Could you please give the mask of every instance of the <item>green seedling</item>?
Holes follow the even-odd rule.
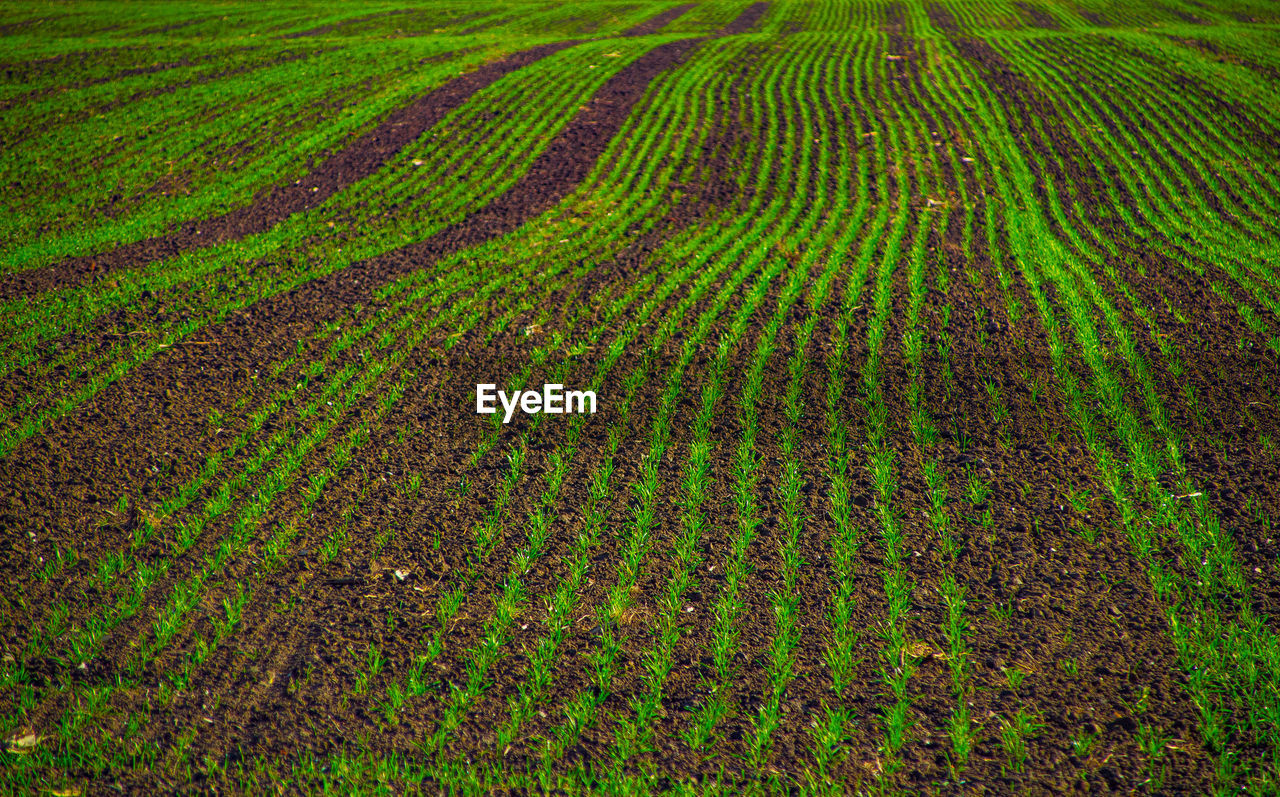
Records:
[[[1005,754],[1005,762],[1001,768],[1007,771],[1023,772],[1028,757],[1027,740],[1038,736],[1044,724],[1033,714],[1027,713],[1024,709],[1020,709],[1012,718],[1000,718],[999,735],[1002,749]]]

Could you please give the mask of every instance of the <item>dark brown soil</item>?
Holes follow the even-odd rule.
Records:
[[[1106,27],[1110,25],[1109,21],[1099,13],[1088,10],[1076,9],[1078,14],[1092,25],[1099,27]]]
[[[1060,27],[1055,18],[1047,11],[1043,8],[1026,2],[1020,2],[1015,4],[1020,13],[1026,18],[1031,26],[1042,29],[1053,30]]]
[[[1207,21],[1189,12],[1174,7],[1169,5],[1160,5],[1158,7],[1162,13],[1169,15],[1184,23],[1202,25],[1208,24]]]
[[[192,19],[151,28],[147,28],[136,31],[133,35],[142,36],[164,34],[220,18],[216,16],[209,16],[207,17],[199,17]]]
[[[936,3],[929,3],[926,7],[927,15],[932,25],[938,30],[944,32],[957,32],[959,28],[954,16],[948,9]]]
[[[757,25],[769,9],[769,2],[758,2],[749,6],[716,34],[720,36],[735,35],[748,32]]]
[[[642,36],[656,33],[676,19],[683,15],[696,6],[696,3],[685,3],[671,8],[656,15],[642,23],[631,28],[623,36]]]

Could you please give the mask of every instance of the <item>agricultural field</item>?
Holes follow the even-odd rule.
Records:
[[[0,740],[0,794],[365,793],[1279,794],[1280,771],[1280,7],[1272,0],[455,0],[140,2],[10,0],[0,13]],[[580,392],[574,413],[531,412],[549,384]],[[502,397],[477,413],[479,385]]]

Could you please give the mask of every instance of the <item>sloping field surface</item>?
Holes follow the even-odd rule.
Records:
[[[373,793],[1275,794],[1280,792],[1280,10],[1271,0],[833,0],[49,3],[16,1],[0,9],[0,793]],[[545,384],[584,394],[561,415],[524,403],[477,414],[478,385],[543,402]]]

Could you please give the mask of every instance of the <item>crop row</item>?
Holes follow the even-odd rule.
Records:
[[[1166,611],[1169,627],[1201,712],[1201,732],[1216,756],[1221,783],[1272,779],[1269,765],[1243,759],[1239,746],[1244,738],[1254,738],[1273,748],[1276,728],[1264,718],[1274,678],[1274,642],[1249,605],[1248,586],[1221,522],[1202,497],[1182,500],[1175,495],[1203,496],[1181,458],[1182,444],[1170,424],[1145,358],[1136,348],[1120,314],[1087,268],[1103,270],[1098,253],[1072,235],[1072,226],[1051,194],[1049,207],[1042,207],[1035,191],[1028,163],[1035,154],[1022,151],[1010,138],[1006,112],[976,75],[951,72],[942,87],[944,96],[981,137],[982,150],[1003,167],[993,173],[1003,206],[1024,208],[1019,212],[1006,211],[1003,233],[1010,253],[1022,264],[1021,272],[1049,336],[1056,374],[1072,412],[1124,521],[1124,528]],[[1106,331],[1122,354],[1133,387],[1126,390],[1107,361],[1099,335]],[[1172,544],[1182,550],[1171,559],[1153,535],[1156,530],[1167,530]],[[977,101],[967,92],[973,113],[957,97],[960,84],[980,86]],[[1170,469],[1176,476],[1176,493],[1159,482],[1155,476]],[[1121,448],[1115,452],[1096,433],[1104,427]],[[1088,370],[1078,374],[1068,362],[1074,351]],[[1045,292],[1050,284],[1055,289],[1056,303]],[[1067,334],[1075,337],[1078,348],[1069,348]]]
[[[461,308],[481,306],[503,285],[520,284],[523,277],[518,271],[495,280],[491,278],[508,264],[500,250],[482,259],[489,264],[487,269],[475,269],[464,276],[458,273],[426,280],[420,277],[401,281],[382,294],[385,306],[365,324],[348,329],[332,346],[317,350],[325,355],[320,359],[313,359],[307,367],[309,377],[296,386],[288,385],[261,410],[254,414],[251,428],[227,449],[211,456],[197,478],[180,490],[174,500],[166,501],[153,512],[160,517],[171,516],[206,488],[206,483],[217,474],[220,465],[247,445],[251,434],[262,427],[271,414],[290,404],[298,404],[310,385],[310,381],[334,367],[329,363],[361,340],[376,341],[380,348],[388,343],[387,336],[378,337],[374,334],[380,326],[401,329],[413,326],[422,313],[431,311],[450,296],[439,289],[443,283],[456,291],[475,285],[480,287]],[[210,508],[216,513],[222,509],[233,495],[225,485],[215,493],[220,499]],[[130,546],[138,549],[153,532],[145,522]],[[337,386],[350,376],[349,366],[327,380],[325,384]],[[642,206],[640,215],[634,212],[621,216],[618,221],[621,225],[632,224],[650,208]],[[476,261],[457,257],[446,268],[465,269]],[[130,570],[125,561],[114,557],[111,571],[118,573]],[[313,346],[319,347],[332,332],[328,327],[321,329]],[[592,231],[596,241],[603,239],[607,246],[608,229],[598,228]],[[200,523],[183,532],[178,536],[186,538],[199,534]],[[552,276],[555,272],[544,262],[538,265],[545,278]],[[260,448],[259,459],[275,450],[277,445]],[[566,249],[558,252],[561,263],[573,253]],[[256,459],[250,461],[248,473],[257,470]],[[327,398],[326,391],[320,391],[320,400]],[[643,280],[632,291],[645,287]],[[490,303],[488,307],[495,311],[498,306]],[[591,246],[594,242],[587,240],[584,245]],[[621,173],[615,169],[615,178]],[[319,385],[311,391],[321,390]]]
[[[163,498],[138,510],[133,528],[100,528],[100,553],[81,556],[71,535],[51,536],[18,611],[32,631],[0,671],[1,730],[54,729],[40,748],[6,760],[6,785],[26,789],[50,771],[151,768],[165,756],[194,767],[187,750],[223,752],[195,715],[174,708],[205,688],[252,717],[268,687],[236,681],[234,657],[297,624],[324,629],[323,603],[286,615],[268,603],[303,604],[316,583],[308,574],[278,587],[285,566],[316,557],[323,569],[379,557],[394,529],[360,537],[377,516],[361,498],[418,384],[451,385],[434,367],[468,360],[471,345],[523,341],[492,378],[507,390],[574,379],[608,397],[607,429],[589,416],[467,426],[456,473],[434,485],[409,476],[385,512],[409,518],[468,501],[468,526],[421,556],[445,560],[440,579],[408,596],[421,611],[414,627],[360,628],[357,670],[329,707],[326,678],[289,685],[357,729],[415,745],[413,756],[306,758],[294,764],[297,779],[403,780],[466,787],[645,789],[732,760],[720,777],[834,790],[857,780],[895,789],[911,760],[940,781],[991,773],[1034,784],[1037,753],[1088,749],[1089,737],[1059,738],[1018,685],[1027,674],[977,655],[1025,638],[977,615],[978,602],[1001,592],[971,562],[996,550],[991,481],[945,455],[976,438],[1005,464],[1040,414],[1070,419],[1115,527],[1083,531],[1124,541],[1172,643],[1187,697],[1218,791],[1274,789],[1280,750],[1280,647],[1258,596],[1262,586],[1193,446],[1224,446],[1228,430],[1187,430],[1199,397],[1179,382],[1212,375],[1176,319],[1195,312],[1192,287],[1152,284],[1142,254],[1230,308],[1237,349],[1276,347],[1278,290],[1272,270],[1276,176],[1256,165],[1274,148],[1276,120],[1264,87],[1243,71],[1196,62],[1175,90],[1152,88],[1183,50],[1143,31],[1010,33],[1024,9],[1008,4],[907,4],[893,8],[779,3],[757,34],[707,41],[655,82],[583,183],[551,211],[480,245],[443,257],[412,248],[504,194],[609,77],[672,37],[590,42],[568,49],[486,89],[370,178],[266,233],[121,274],[116,286],[73,289],[14,319],[5,370],[77,368],[55,387],[7,407],[6,456],[155,355],[242,310],[345,268],[376,276],[368,307],[316,309],[307,337],[264,360],[230,436],[204,458],[190,456]],[[1042,334],[1050,372],[1012,384],[984,377],[1000,304],[1007,323]],[[1164,761],[1199,766],[1145,710],[1145,693],[1121,728],[1120,759],[1145,761],[1150,789],[1169,781]],[[137,301],[145,307],[113,330],[167,313],[150,338],[95,352],[93,334],[51,359],[47,345]],[[951,293],[970,297],[982,285],[995,304],[955,320]],[[1015,695],[985,718],[975,705],[996,677]],[[181,723],[167,751],[143,730],[173,713]],[[300,650],[270,651],[264,669],[295,673]],[[957,406],[991,413],[965,419],[930,398],[972,389]],[[413,268],[376,270],[369,259],[399,252]],[[906,27],[856,36],[829,32],[869,23]],[[1235,105],[1226,111],[1207,81],[1218,76]],[[519,99],[542,110],[528,119],[504,111]],[[1017,607],[991,602],[987,614],[1006,623]],[[955,387],[955,367],[984,378]],[[705,4],[704,19],[738,6]]]
[[[393,108],[459,74],[506,52],[466,40],[426,39],[392,48],[313,50],[264,58],[261,67],[229,69],[227,76],[191,77],[167,90],[162,80],[179,80],[184,76],[161,73],[134,78],[125,102],[110,96],[122,91],[114,82],[54,96],[43,110],[38,102],[15,114],[21,129],[40,131],[15,151],[36,154],[6,159],[11,227],[5,257],[7,270],[47,265],[67,256],[87,254],[164,232],[176,223],[224,212],[244,204],[265,187],[304,178],[308,162],[355,138]],[[98,110],[86,119],[81,109],[87,105]],[[52,219],[61,219],[59,228],[49,229]],[[104,208],[112,211],[110,219],[101,219]]]
[[[136,343],[127,336],[136,322],[126,321],[113,332],[123,342],[85,362],[70,351],[53,360],[46,369],[61,362],[77,362],[44,396],[31,392],[13,417],[6,449],[75,407],[159,351],[224,318],[233,310],[262,300],[362,260],[427,237],[482,206],[516,182],[523,168],[564,126],[568,112],[626,60],[606,57],[581,85],[554,79],[557,72],[534,70],[534,74],[549,90],[547,113],[489,130],[468,149],[435,148],[431,160],[397,162],[387,168],[392,184],[428,185],[408,207],[397,207],[394,196],[358,203],[360,216],[353,219],[340,203],[349,199],[341,194],[319,209],[298,214],[266,233],[157,263],[140,272],[123,273],[110,288],[91,286],[40,304],[17,319],[23,330],[5,353],[6,370],[25,367],[38,356],[38,343],[70,332],[115,307],[140,302],[181,315],[183,322],[143,320],[153,336]],[[261,269],[261,263],[289,246],[302,250],[293,255],[294,272]],[[585,57],[599,58],[601,45],[585,45]],[[406,218],[403,224],[382,214],[389,210]],[[377,227],[358,223],[360,218],[379,219]],[[472,111],[466,106],[455,112],[465,120]],[[353,202],[364,196],[361,186],[355,186]],[[465,159],[466,153],[477,153],[481,162]],[[420,208],[431,214],[427,219],[413,212]],[[340,233],[327,234],[340,222]]]
[[[185,605],[190,605],[190,600],[185,596],[191,594],[190,587],[186,589],[179,589],[178,593],[175,593],[175,597],[178,601],[177,603],[171,604],[173,610],[177,611],[179,615],[173,615],[170,612],[170,616],[177,618],[184,611],[182,607]],[[157,634],[161,634],[162,630],[171,626],[171,622],[165,621],[157,626]],[[287,474],[278,475],[275,481],[278,487],[282,485],[278,484],[283,481],[287,481],[288,477]],[[324,435],[313,432],[306,440],[314,440],[323,439]],[[313,486],[317,491],[323,488],[323,481],[319,484]],[[257,510],[254,510],[256,516],[261,510],[263,505],[259,502]],[[240,546],[246,541],[242,536],[239,541]],[[189,582],[194,586],[198,587],[199,581],[195,582]],[[420,339],[423,333],[425,335],[425,331],[417,333]],[[225,505],[225,498],[220,501],[220,505]],[[351,399],[349,397],[344,403],[349,404]],[[296,466],[290,465],[289,468],[293,468]],[[428,287],[434,287],[433,283]],[[236,543],[233,542],[233,549]],[[226,495],[224,490],[222,495]],[[157,640],[159,640],[160,636],[157,636]],[[495,266],[498,261],[495,260]],[[262,494],[260,490],[260,497]],[[404,324],[400,327],[403,328]],[[214,507],[216,510],[218,507]]]

